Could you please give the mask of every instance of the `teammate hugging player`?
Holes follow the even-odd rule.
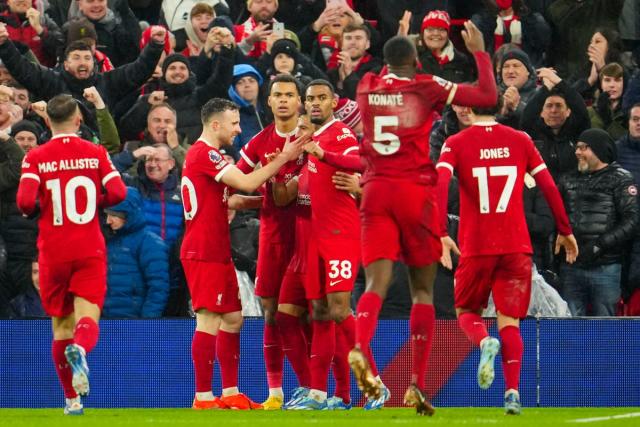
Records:
[[[378,377],[370,348],[370,342],[375,332],[379,312],[390,284],[393,262],[401,260],[408,265],[413,305],[410,316],[410,329],[412,352],[412,368],[411,383],[405,395],[405,403],[415,406],[419,414],[433,414],[434,410],[424,393],[426,367],[431,347],[435,317],[433,305],[433,283],[441,251],[435,189],[437,174],[428,156],[429,144],[428,139],[434,115],[446,104],[477,106],[494,105],[497,93],[489,55],[485,51],[481,32],[469,20],[462,33],[467,48],[474,56],[478,70],[478,85],[455,84],[430,75],[416,75],[417,52],[414,44],[407,37],[397,36],[387,41],[384,47],[385,61],[388,65],[388,72],[380,75],[369,73],[365,75],[358,86],[357,99],[363,119],[364,137],[360,153],[366,168],[362,181],[364,186],[361,206],[362,228],[362,253],[367,282],[366,291],[359,300],[357,308],[356,348],[348,356],[360,389],[370,397],[387,399],[388,392]]]
[[[237,389],[237,383],[240,343],[239,335],[243,320],[235,271],[231,257],[229,228],[227,218],[228,186],[246,192],[253,192],[276,173],[282,166],[300,155],[305,138],[284,145],[283,150],[273,157],[272,161],[261,168],[246,175],[236,167],[227,163],[219,150],[224,146],[231,144],[235,136],[241,132],[238,106],[227,100],[215,98],[204,104],[201,114],[204,132],[188,152],[185,160],[181,184],[186,228],[181,250],[181,258],[192,299],[193,308],[196,313],[196,328],[192,344],[192,355],[195,369],[196,393],[193,403],[193,409],[229,408],[234,409],[261,409],[262,405],[255,403]],[[216,354],[220,365],[223,389],[221,398],[213,397],[212,388],[213,364]]]
[[[460,327],[474,344],[481,347],[481,357],[477,373],[479,387],[486,389],[492,384],[494,377],[494,359],[500,349],[500,342],[489,335],[480,315],[492,291],[496,307],[498,328],[502,344],[502,361],[506,387],[504,406],[506,414],[520,414],[520,402],[518,390],[523,348],[523,344],[519,329],[519,319],[526,317],[530,299],[532,270],[532,249],[523,207],[524,176],[527,172],[535,179],[554,216],[558,233],[555,250],[557,254],[561,246],[565,248],[567,263],[575,262],[578,250],[561,197],[545,164],[529,136],[525,133],[497,123],[493,116],[498,108],[493,108],[486,111],[476,110],[475,123],[470,127],[446,140],[437,167],[438,173],[438,200],[440,206],[447,206],[449,182],[453,172],[457,171],[460,199],[460,216],[459,239],[462,254],[455,275],[454,299]],[[461,254],[455,243],[446,233],[447,212],[442,210],[440,215],[443,239],[442,264],[451,269],[451,250]]]
[[[23,162],[21,179],[16,200],[20,210],[26,214],[33,214],[36,209],[36,201],[40,202],[39,234],[38,238],[40,294],[45,312],[52,317],[53,331],[52,356],[66,399],[64,413],[70,415],[83,415],[83,407],[79,396],[89,395],[89,372],[86,356],[97,344],[99,333],[98,322],[106,291],[106,247],[96,212],[98,208],[104,208],[121,202],[126,196],[126,187],[112,164],[104,147],[93,144],[77,136],[82,117],[76,101],[69,95],[58,95],[47,103],[47,122],[52,131],[52,138],[47,143],[28,152]]]

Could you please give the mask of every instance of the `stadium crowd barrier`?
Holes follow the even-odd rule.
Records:
[[[525,348],[521,380],[521,397],[524,406],[640,406],[640,318],[614,318],[610,319],[527,319],[521,325]],[[191,319],[160,319],[156,320],[102,320],[100,343],[89,356],[91,372],[91,395],[84,400],[86,407],[116,408],[121,407],[189,407],[193,399],[194,385],[190,348],[195,322]],[[0,408],[22,408],[61,407],[63,397],[50,355],[51,328],[48,320],[0,320]],[[436,324],[434,344],[427,375],[428,389],[435,406],[501,406],[504,389],[500,355],[496,363],[496,380],[489,390],[480,390],[476,383],[476,368],[480,352],[471,345],[453,320],[439,320]],[[381,320],[373,345],[379,369],[392,394],[390,406],[400,406],[410,375],[410,344],[407,320]],[[267,389],[262,348],[263,320],[248,318],[242,331],[241,347],[240,389],[257,401],[266,399]],[[286,395],[297,385],[290,367],[285,363],[284,386]],[[364,403],[361,396],[352,380],[353,403]],[[216,366],[213,393],[220,394],[220,376]],[[487,320],[491,335],[497,336],[495,321]]]

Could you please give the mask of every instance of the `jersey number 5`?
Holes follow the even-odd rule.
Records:
[[[60,179],[46,180],[46,187],[51,193],[51,198],[53,210],[53,226],[59,226],[63,225],[65,215],[72,223],[82,225],[90,222],[94,218],[96,210],[96,187],[92,180],[84,176],[77,176],[68,181],[64,190],[64,211],[63,213],[62,192]],[[87,201],[84,213],[79,213],[77,209],[76,196],[75,196],[77,188],[83,188],[86,193]]]
[[[489,169],[489,176],[506,176],[507,179],[498,202],[498,205],[495,211],[497,213],[501,213],[505,212],[509,203],[514,187],[517,176],[517,166],[493,166],[491,167],[478,167],[472,168],[472,174],[478,180],[479,200],[479,206],[481,214],[486,214],[490,213],[489,198],[489,191],[487,173],[487,169]]]
[[[374,141],[371,146],[381,155],[390,155],[396,153],[400,148],[400,140],[398,136],[390,132],[383,132],[383,127],[397,127],[399,123],[398,116],[374,116]]]

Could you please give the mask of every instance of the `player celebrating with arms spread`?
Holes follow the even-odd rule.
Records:
[[[434,410],[423,392],[426,367],[432,343],[435,318],[433,303],[433,284],[441,251],[435,189],[437,174],[429,158],[429,136],[434,116],[446,104],[477,106],[494,105],[497,95],[490,58],[485,51],[481,32],[469,20],[462,34],[467,48],[474,56],[478,70],[478,86],[457,84],[429,75],[416,75],[417,51],[412,41],[402,36],[393,37],[384,45],[384,56],[389,71],[380,75],[367,73],[358,86],[357,99],[363,119],[364,137],[360,153],[366,170],[361,181],[364,186],[361,206],[362,228],[362,253],[366,276],[366,291],[359,300],[357,308],[356,345],[348,357],[360,389],[369,397],[387,399],[389,393],[378,377],[370,348],[370,342],[375,332],[379,312],[390,284],[393,262],[400,259],[409,266],[410,283],[413,304],[410,316],[410,328],[412,352],[412,369],[411,384],[405,395],[405,403],[416,406],[418,414],[432,415]]]
[[[227,213],[228,207],[228,186],[249,193],[254,191],[277,172],[285,163],[298,157],[302,150],[301,144],[309,139],[304,138],[285,145],[270,163],[247,175],[234,166],[226,162],[219,150],[224,146],[231,145],[234,138],[241,132],[238,106],[230,101],[214,97],[203,106],[201,114],[204,132],[188,152],[184,164],[181,184],[186,228],[180,254],[192,300],[193,309],[196,313],[196,329],[192,343],[192,354],[195,372],[196,394],[193,404],[193,409],[261,409],[262,407],[237,390],[240,344],[240,331],[243,321],[235,270],[231,257],[231,248]],[[223,389],[221,398],[214,397],[212,393],[213,366],[216,354],[220,365]]]
[[[529,136],[525,133],[497,123],[492,115],[498,109],[494,108],[485,112],[476,109],[475,121],[471,127],[449,138],[444,145],[437,167],[438,173],[438,200],[441,206],[447,206],[448,188],[453,171],[457,171],[460,199],[460,215],[459,238],[462,254],[455,275],[454,299],[459,325],[471,341],[482,349],[477,373],[479,386],[485,390],[492,384],[494,377],[494,359],[500,349],[500,342],[489,335],[480,315],[492,291],[496,307],[498,328],[502,343],[502,359],[506,388],[504,404],[506,414],[520,414],[520,401],[518,391],[523,345],[519,329],[519,319],[526,317],[530,299],[532,270],[532,249],[523,207],[523,193],[525,174],[530,174],[540,188],[554,216],[558,233],[555,250],[557,254],[561,246],[565,248],[567,263],[575,262],[578,250],[560,194],[544,162]],[[452,267],[450,251],[460,252],[451,238],[446,235],[447,212],[443,210],[440,214],[443,237],[442,263],[448,268]]]
[[[53,329],[52,356],[66,399],[64,413],[70,415],[83,415],[83,408],[80,398],[89,394],[88,368],[85,356],[97,345],[99,333],[98,323],[106,291],[106,248],[97,215],[97,209],[117,204],[126,198],[126,187],[112,164],[104,147],[93,144],[77,136],[82,117],[76,101],[69,95],[57,95],[47,103],[47,121],[53,136],[47,143],[28,152],[23,162],[21,179],[17,195],[17,205],[24,214],[32,214],[36,209],[36,200],[40,202],[39,234],[38,238],[40,294],[45,311],[52,317]]]

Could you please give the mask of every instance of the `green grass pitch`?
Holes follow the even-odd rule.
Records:
[[[97,409],[85,408],[85,415],[76,417],[64,416],[61,409],[0,409],[0,426],[20,427],[25,426],[50,427],[65,426],[115,427],[122,426],[141,426],[196,427],[200,426],[215,427],[229,427],[236,426],[255,427],[268,426],[272,427],[333,426],[366,427],[425,426],[511,426],[524,427],[563,426],[640,426],[640,408],[524,408],[521,416],[504,416],[501,408],[437,408],[436,413],[433,417],[418,417],[412,409],[387,408],[380,411],[365,412],[358,408],[345,412],[225,411],[195,411],[188,409]]]

